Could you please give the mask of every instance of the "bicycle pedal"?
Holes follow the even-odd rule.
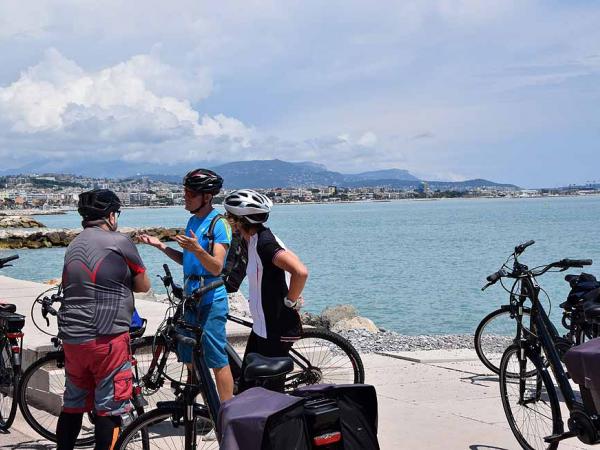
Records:
[[[559,442],[565,439],[571,438],[577,436],[577,434],[571,431],[568,431],[561,434],[557,434],[545,437],[543,441],[550,444]]]

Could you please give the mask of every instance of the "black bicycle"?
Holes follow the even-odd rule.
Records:
[[[217,419],[220,406],[220,402],[214,383],[204,359],[201,341],[203,331],[201,326],[188,324],[183,319],[185,307],[199,301],[205,293],[222,285],[223,281],[219,280],[196,290],[190,297],[184,297],[174,309],[173,315],[168,318],[159,332],[166,349],[175,352],[179,342],[193,347],[192,367],[186,380],[172,381],[172,385],[180,394],[176,401],[158,403],[157,408],[144,414],[133,421],[122,433],[114,448],[118,450],[142,448],[146,449],[183,449],[188,450],[218,448],[218,424]],[[293,370],[293,362],[289,357],[275,358],[268,358],[253,354],[257,358],[250,362],[246,369],[246,380],[267,386],[271,382],[281,379]],[[203,403],[196,403],[197,395],[202,395]],[[148,442],[144,443],[144,433],[149,437]],[[193,338],[181,333],[192,332]]]
[[[521,447],[528,450],[556,449],[561,440],[575,436],[585,439],[586,433],[594,420],[577,401],[561,360],[561,352],[556,343],[556,330],[539,299],[540,287],[535,279],[550,271],[559,271],[591,265],[592,261],[587,259],[581,260],[565,259],[531,269],[522,264],[516,263],[511,271],[500,271],[489,277],[486,287],[506,278],[519,281],[520,288],[519,295],[528,299],[532,304],[527,318],[523,313],[523,308],[517,311],[516,320],[517,328],[514,343],[504,351],[500,364],[500,391],[502,404],[511,429]],[[550,368],[562,397],[572,414],[568,425],[574,429],[565,433],[558,396],[551,374],[548,368]]]
[[[526,306],[527,296],[522,295],[521,290],[522,279],[513,279],[510,288],[506,287],[502,281],[504,274],[512,270],[528,269],[517,260],[527,247],[533,245],[536,241],[530,240],[515,247],[514,251],[501,267],[499,271],[487,277],[488,284],[482,288],[482,291],[499,280],[504,290],[509,293],[509,303],[490,313],[481,320],[474,334],[474,346],[477,354],[482,363],[495,374],[499,374],[499,368],[501,357],[506,348],[515,342],[518,325],[516,319],[519,314],[528,321],[531,311],[530,307]],[[568,332],[561,336],[556,328],[552,325],[552,333],[554,341],[562,356],[572,345],[577,345],[594,335],[595,326],[584,320],[582,309],[583,300],[566,301],[559,306],[563,309],[562,324],[567,328]],[[574,276],[568,275],[566,281],[572,281]]]
[[[335,333],[320,328],[308,328],[303,331],[301,338],[293,344],[288,354],[294,362],[293,370],[286,376],[285,383],[286,391],[291,391],[301,386],[321,383],[338,384],[364,383],[364,368],[359,354],[349,341]],[[168,346],[163,335],[157,334],[153,340],[153,353],[154,357],[140,381],[143,389],[148,392],[164,388],[165,382],[180,383],[186,371],[178,370],[175,377],[165,374],[165,369],[171,366],[173,362],[177,360],[176,352]],[[167,297],[173,312],[184,298],[181,287],[174,283],[169,267],[165,264],[163,268],[166,274],[161,278],[167,292]],[[237,386],[241,375],[242,359],[232,344],[228,342],[226,348],[233,377]],[[251,328],[253,324],[249,321],[229,314],[227,319]]]
[[[16,393],[21,373],[21,357],[23,333],[22,331],[25,321],[25,316],[16,313],[16,308],[15,304],[0,303],[0,430],[6,430],[11,426],[16,414],[17,404],[17,397]],[[18,254],[4,258],[0,258],[0,269],[11,265],[8,263],[19,258]]]

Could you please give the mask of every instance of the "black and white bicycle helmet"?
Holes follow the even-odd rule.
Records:
[[[250,224],[258,224],[266,222],[273,205],[272,201],[268,197],[253,190],[247,189],[242,189],[230,193],[224,200],[224,207],[227,212],[238,217],[244,217]]]

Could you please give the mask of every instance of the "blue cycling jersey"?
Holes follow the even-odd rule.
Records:
[[[183,249],[184,288],[186,295],[188,295],[205,283],[209,283],[219,278],[207,271],[193,253]],[[207,235],[212,219],[218,214],[218,211],[213,209],[207,216],[200,218],[194,215],[190,218],[186,227],[186,235],[190,236],[191,229],[197,237],[200,244],[205,250],[209,250],[210,241]],[[215,244],[219,243],[229,246],[231,242],[231,228],[224,218],[216,223],[213,231]],[[211,303],[216,299],[225,298],[227,295],[225,288],[222,286],[205,294],[201,305],[206,305]]]

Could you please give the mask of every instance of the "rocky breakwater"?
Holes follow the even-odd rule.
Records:
[[[357,310],[353,305],[346,304],[325,308],[320,315],[307,312],[301,314],[302,320],[305,325],[327,328],[339,334],[350,341],[357,350],[361,353],[401,351],[438,350],[444,350],[473,348],[473,336],[465,334],[445,335],[407,335],[379,328],[368,318],[359,316]]]
[[[7,216],[5,217],[0,217],[0,228],[4,229],[9,228],[24,228],[28,229],[33,228],[41,228],[45,225],[29,216]]]
[[[16,249],[25,248],[34,249],[54,247],[66,247],[81,231],[81,229],[51,229],[45,228],[37,230],[27,229],[12,229],[0,230],[0,248],[11,249]],[[138,241],[137,236],[140,234],[147,234],[158,237],[162,241],[172,241],[175,235],[183,233],[185,229],[177,228],[165,228],[161,227],[145,228],[125,228],[119,228],[120,232],[131,237],[136,244]]]

